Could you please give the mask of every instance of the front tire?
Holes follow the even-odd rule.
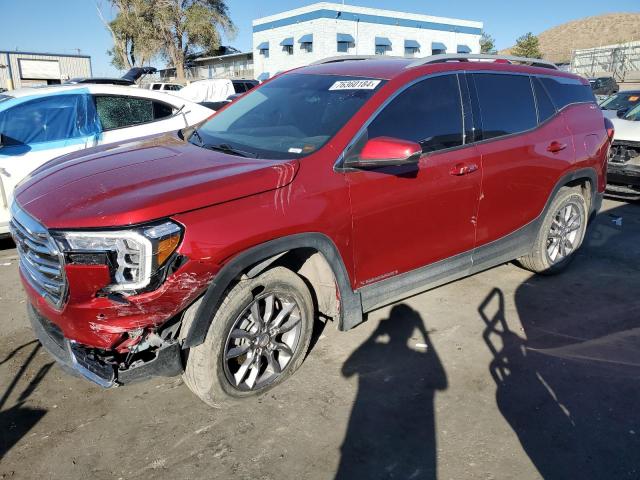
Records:
[[[545,274],[555,274],[565,269],[573,259],[575,253],[582,243],[585,236],[588,217],[587,213],[588,209],[587,203],[580,190],[567,187],[562,187],[558,192],[551,204],[541,224],[531,253],[522,257],[518,261],[523,267],[536,273]]]
[[[188,351],[183,379],[189,388],[206,403],[215,407],[221,407],[235,400],[262,393],[284,381],[301,365],[309,346],[313,326],[314,312],[312,297],[304,281],[295,273],[285,267],[275,267],[252,279],[242,280],[229,291],[216,312],[211,312],[212,320],[204,342]]]

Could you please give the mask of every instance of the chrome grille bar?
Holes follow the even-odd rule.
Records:
[[[64,271],[64,258],[47,229],[21,209],[14,200],[11,209],[10,230],[18,250],[20,268],[25,278],[34,289],[51,304],[56,308],[60,309],[66,298],[67,283]]]

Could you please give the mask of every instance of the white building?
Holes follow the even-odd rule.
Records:
[[[11,51],[0,51],[0,89],[10,90],[16,88],[59,84],[74,77],[92,77],[91,56],[51,53],[42,53]]]
[[[455,19],[322,2],[259,19],[253,21],[253,39],[254,69],[256,78],[263,80],[281,71],[305,65],[320,59],[343,54],[356,55],[382,55],[419,57],[442,53],[480,53],[479,42],[483,26],[482,22]]]

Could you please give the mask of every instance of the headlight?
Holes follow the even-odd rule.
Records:
[[[73,263],[96,264],[106,264],[110,266],[113,283],[105,289],[112,292],[133,293],[148,286],[153,276],[162,267],[178,246],[181,238],[182,228],[171,220],[160,224],[120,231],[79,231],[55,232],[55,237],[67,257]]]

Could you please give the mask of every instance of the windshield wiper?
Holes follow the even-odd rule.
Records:
[[[258,158],[258,154],[241,150],[231,147],[229,144],[223,143],[220,144],[206,144],[200,145],[204,148],[212,150],[219,151],[226,153],[243,157]]]

